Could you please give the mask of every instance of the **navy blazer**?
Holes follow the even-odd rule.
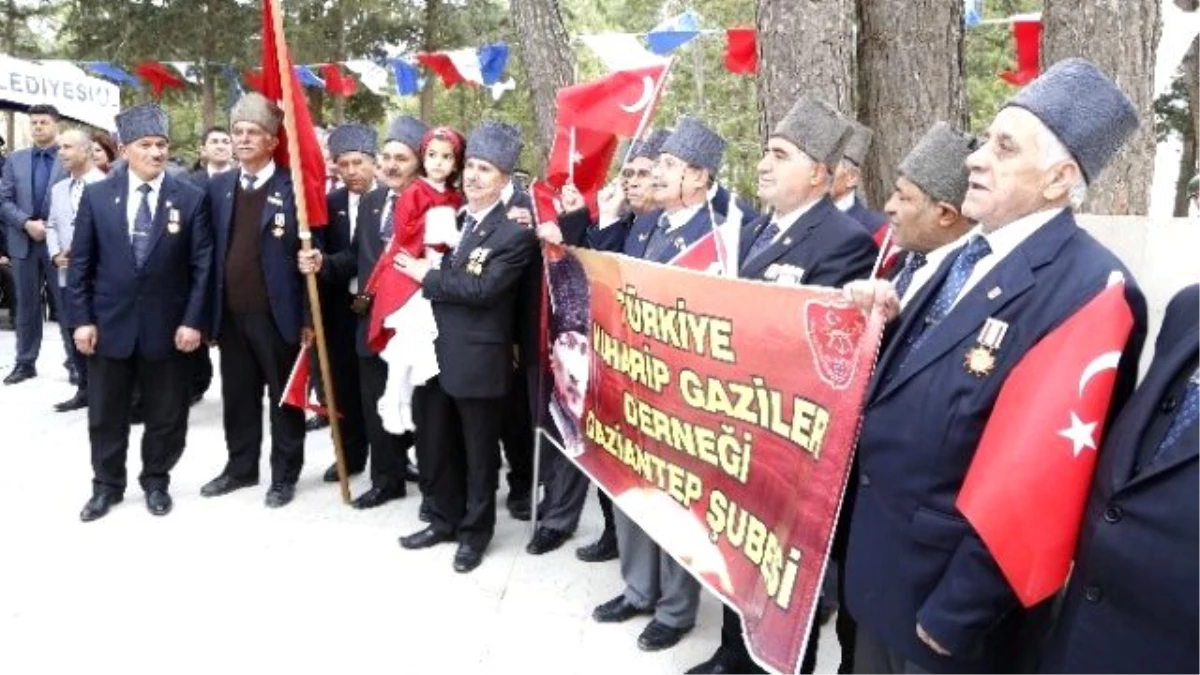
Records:
[[[309,324],[303,277],[299,272],[296,261],[300,245],[292,178],[287,170],[277,166],[274,174],[263,189],[268,191],[260,226],[261,256],[266,289],[275,325],[284,341],[292,345],[298,344],[302,328]],[[225,289],[225,265],[232,232],[235,194],[241,171],[234,170],[217,174],[210,179],[207,190],[210,203],[215,250],[212,334],[219,338],[224,316]],[[284,214],[283,237],[274,236],[276,214]],[[314,237],[314,244],[320,241]]]
[[[1103,291],[1113,270],[1123,271],[1135,327],[1121,359],[1113,402],[1119,408],[1132,390],[1146,323],[1145,299],[1120,260],[1079,227],[1068,208],[1035,231],[967,292],[905,362],[904,355],[955,258],[950,255],[902,314],[869,385],[858,445],[859,477],[850,527],[845,581],[848,606],[861,627],[901,656],[932,672],[992,672],[1014,667],[1019,633],[1027,616],[981,539],[955,507],[958,494],[1005,377],[1034,344]],[[979,378],[965,369],[964,360],[989,316],[1009,323],[992,373]],[[916,638],[918,622],[954,656],[940,657]]]
[[[877,253],[875,242],[859,225],[837,209],[827,195],[818,201],[778,237],[776,241],[751,259],[747,259],[750,249],[761,230],[769,224],[772,217],[769,213],[742,227],[740,239],[740,277],[774,281],[768,273],[774,265],[785,265],[803,270],[796,282],[800,284],[837,287],[856,279],[864,279],[870,275]]]
[[[588,235],[593,249],[620,252],[632,257],[667,264],[694,243],[713,231],[714,226],[711,219],[709,209],[701,207],[686,224],[670,232],[672,242],[655,258],[645,258],[646,249],[664,211],[658,209],[632,219],[625,218],[602,230],[596,230]]]
[[[328,288],[335,288],[348,291],[348,282],[357,276],[360,289],[364,287],[387,246],[381,235],[382,210],[386,203],[388,191],[387,187],[380,187],[367,193],[360,198],[355,231],[350,237],[348,210],[349,203],[348,192],[342,197],[335,197],[341,189],[330,194],[329,207],[332,221],[325,239],[325,259],[320,275],[323,284]],[[355,332],[355,349],[359,357],[368,358],[377,356],[367,345],[367,333],[369,325],[369,314],[358,316]],[[350,243],[344,246],[347,235]]]
[[[881,212],[868,208],[856,193],[853,205],[845,213],[867,231],[870,235],[874,237],[882,227],[888,223],[888,216]]]
[[[213,247],[207,202],[203,193],[189,182],[167,174],[163,178],[150,237],[150,250],[142,270],[135,269],[127,211],[128,172],[85,186],[76,218],[68,276],[69,313],[80,325],[95,324],[98,333],[97,354],[106,358],[125,359],[136,353],[148,360],[163,360],[175,353],[174,336],[180,325],[203,331],[208,331],[210,277]],[[180,218],[175,223],[171,219],[176,212]]]
[[[1142,384],[1114,422],[1102,445],[1078,545],[1073,574],[1041,668],[1048,672],[1197,672],[1200,668],[1200,620],[1198,616],[1200,540],[1200,479],[1197,424],[1193,423],[1174,446],[1164,449],[1159,461],[1149,462],[1180,402],[1179,385],[1195,372],[1200,352],[1198,309],[1200,287],[1192,285],[1179,292],[1168,306],[1152,364]]]
[[[4,233],[8,257],[24,260],[29,254],[30,248],[39,242],[31,241],[23,226],[34,214],[32,175],[32,148],[27,148],[13,152],[0,170],[0,228]],[[67,176],[55,151],[51,172],[46,186],[44,211],[48,217],[52,186]]]

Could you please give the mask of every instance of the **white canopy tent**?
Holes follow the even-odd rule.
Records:
[[[89,76],[77,68],[64,64],[27,61],[0,54],[0,108],[24,111],[31,105],[46,104],[55,106],[63,117],[109,131],[115,131],[115,115],[120,111],[120,91],[118,86],[105,80]]]

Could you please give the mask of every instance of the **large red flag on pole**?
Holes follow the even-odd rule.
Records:
[[[303,252],[312,250],[311,223],[322,225],[328,222],[324,188],[326,175],[324,161],[302,90],[297,82],[284,34],[280,0],[263,0],[263,95],[280,102],[284,113],[283,127],[275,160],[278,165],[289,167],[294,185],[303,187],[294,191],[299,236]],[[336,465],[343,502],[350,503],[350,494],[336,401],[315,274],[307,274],[306,287],[334,448]]]
[[[1107,288],[1040,341],[1015,366],[1003,384],[955,505],[972,524],[1024,605],[1029,607],[1053,595],[1066,581],[1077,540],[1088,492],[1118,373],[1118,366],[1133,326],[1133,316],[1124,296],[1125,284],[1117,283]]]

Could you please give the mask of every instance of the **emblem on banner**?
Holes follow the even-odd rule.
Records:
[[[849,303],[836,299],[832,301],[809,300],[805,305],[803,314],[809,339],[809,344],[819,378],[832,388],[840,390],[848,387],[854,379],[857,367],[856,350],[862,336],[866,330],[867,318],[863,313]]]
[[[964,368],[978,379],[991,374],[994,370],[996,363],[995,354],[1003,341],[1009,327],[1008,322],[988,317],[977,338],[977,344],[968,350],[964,358]]]

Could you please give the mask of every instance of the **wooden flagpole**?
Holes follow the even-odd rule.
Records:
[[[263,0],[274,4],[273,20],[275,37],[276,60],[281,75],[282,101],[289,156],[289,167],[293,180],[299,235],[302,251],[312,250],[312,235],[309,227],[307,205],[303,177],[292,87],[292,75],[284,35],[283,12],[280,0]],[[307,291],[326,405],[328,411],[341,496],[344,503],[349,504],[351,499],[337,406],[332,381],[332,377],[321,309],[316,274],[305,274]]]

